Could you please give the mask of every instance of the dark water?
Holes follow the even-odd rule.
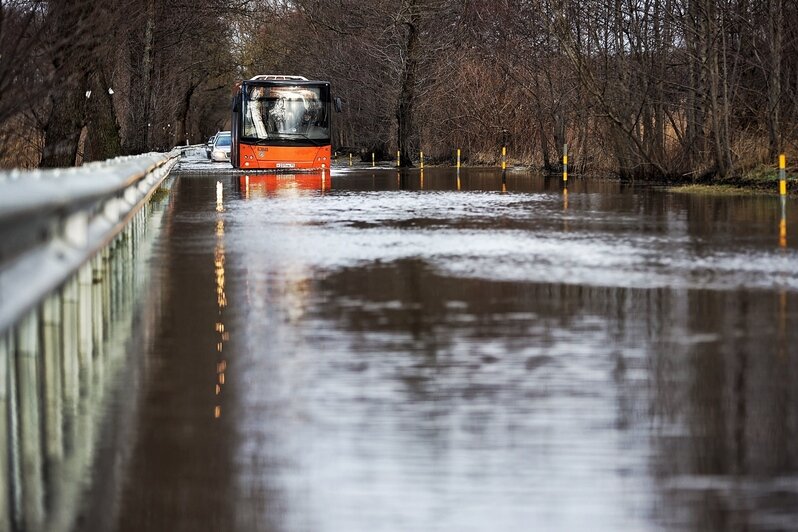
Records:
[[[151,297],[140,312],[158,319],[144,320],[137,351],[139,385],[120,395],[127,406],[110,409],[111,426],[126,426],[130,437],[106,448],[107,459],[97,467],[79,529],[173,531],[217,530],[261,531],[784,530],[798,527],[798,237],[780,239],[781,204],[776,196],[711,197],[674,194],[652,187],[574,180],[564,195],[559,180],[530,176],[479,170],[429,170],[404,174],[383,170],[334,171],[333,176],[266,177],[184,172],[177,180],[151,266]],[[798,231],[798,207],[792,199],[786,206],[786,227]]]

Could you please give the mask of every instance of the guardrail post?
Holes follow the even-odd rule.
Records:
[[[103,271],[102,294],[103,321],[106,325],[110,324],[112,317],[112,307],[111,303],[112,297],[112,270],[112,251],[113,241],[101,251],[101,262]],[[105,327],[106,334],[104,336],[104,340],[108,338],[107,327]]]
[[[93,347],[92,342],[93,338],[92,321],[92,273],[90,264],[86,264],[78,270],[78,348],[81,386],[87,386],[91,381],[91,377],[93,373]]]
[[[80,391],[79,348],[79,322],[78,318],[79,296],[78,278],[74,277],[67,281],[62,289],[63,355],[62,365],[63,385],[63,414],[65,418],[64,426],[70,429],[63,437],[65,442],[74,442],[75,425],[74,421],[77,411]]]
[[[62,329],[63,323],[61,317],[62,307],[60,294],[56,293],[46,299],[43,305],[43,337],[44,392],[46,439],[45,443],[48,459],[59,460],[63,457],[62,418],[62,354]]]
[[[122,283],[122,276],[124,272],[126,253],[123,236],[120,234],[115,239],[115,243],[112,255],[111,274],[112,284],[111,293],[112,319],[116,319],[120,313],[123,302],[123,295],[124,287]]]
[[[21,489],[22,515],[25,529],[34,530],[40,529],[43,523],[44,509],[44,496],[41,439],[41,407],[39,399],[40,386],[38,356],[38,317],[36,311],[32,311],[20,321],[16,329],[16,363],[18,380],[19,414],[19,447],[21,455]]]
[[[91,290],[92,328],[92,349],[94,368],[94,380],[101,379],[104,368],[104,339],[105,335],[104,330],[103,285],[102,286],[104,276],[102,255],[98,253],[91,260],[92,281]]]
[[[9,402],[9,382],[10,378],[9,371],[11,360],[8,336],[0,336],[0,473],[6,480],[0,482],[0,530],[12,530],[11,490],[13,477],[10,459],[10,451],[12,439],[12,431],[10,415],[11,409]]]

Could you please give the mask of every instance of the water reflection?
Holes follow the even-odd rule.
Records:
[[[247,174],[238,178],[238,188],[241,195],[247,199],[251,198],[266,197],[272,195],[289,195],[306,191],[318,191],[322,192],[329,191],[331,187],[331,180],[327,171],[323,171],[298,174]]]
[[[217,297],[217,320],[214,326],[214,330],[219,336],[216,346],[217,356],[219,360],[216,364],[216,372],[218,376],[218,381],[214,387],[217,402],[221,400],[222,390],[225,383],[225,372],[227,363],[224,357],[224,345],[229,339],[229,331],[225,330],[224,312],[228,304],[225,288],[225,265],[226,257],[225,253],[224,186],[222,182],[218,180],[217,189],[216,210],[217,214],[216,221],[214,257],[215,285]],[[221,404],[215,404],[213,414],[215,419],[221,418]]]
[[[786,332],[782,325],[788,304],[795,305],[795,294],[721,293],[700,291],[688,294],[686,304],[690,319],[690,333],[697,337],[695,342],[656,354],[657,384],[654,397],[656,403],[670,405],[670,411],[658,411],[655,420],[658,427],[655,469],[668,505],[676,509],[691,508],[687,514],[674,513],[669,519],[685,519],[692,530],[721,529],[789,529],[795,523],[798,504],[798,452],[793,444],[798,420],[795,392],[798,375],[795,329]]]
[[[781,209],[781,214],[779,226],[779,245],[782,249],[787,247],[787,225],[786,202],[786,197],[782,195],[780,199]]]
[[[90,499],[91,516],[98,514],[105,520],[87,519],[80,530],[117,531],[235,530],[237,515],[229,501],[235,500],[231,487],[233,466],[230,449],[238,413],[234,407],[237,381],[231,377],[231,370],[238,365],[235,346],[238,326],[231,318],[238,301],[231,293],[231,280],[239,273],[230,258],[231,199],[239,197],[232,177],[207,176],[196,180],[179,178],[162,231],[163,237],[158,243],[157,256],[151,263],[150,277],[159,282],[153,288],[159,296],[154,305],[142,309],[142,313],[158,315],[158,319],[147,328],[151,340],[141,346],[144,384],[137,398],[137,410],[124,422],[130,429],[127,444],[116,443],[121,455],[117,462],[95,471],[114,503],[103,512],[103,499]],[[118,471],[121,478],[109,478],[111,471]]]
[[[798,419],[786,391],[798,384],[794,372],[773,364],[777,346],[768,349],[766,339],[776,337],[774,309],[761,293],[742,293],[736,298],[723,293],[498,282],[440,276],[422,260],[346,268],[317,281],[310,299],[325,302],[312,308],[291,342],[272,345],[269,364],[253,366],[258,383],[271,372],[284,379],[277,361],[300,356],[296,349],[313,353],[313,363],[292,379],[290,393],[302,399],[295,414],[312,421],[293,423],[289,413],[279,413],[283,393],[259,394],[268,416],[251,411],[252,428],[245,435],[277,442],[292,464],[276,478],[293,504],[284,518],[287,523],[302,522],[302,515],[325,515],[319,530],[394,529],[380,519],[396,510],[390,502],[394,493],[415,493],[402,499],[408,528],[455,530],[519,529],[521,523],[538,522],[548,529],[682,528],[698,521],[706,529],[720,529],[739,504],[747,504],[753,516],[766,519],[770,504],[782,496],[783,482],[763,484],[755,478],[795,474],[793,455],[772,455],[774,447],[790,452],[791,431],[767,429],[767,424]],[[755,480],[737,497],[713,492],[725,482],[744,483],[749,476]],[[724,498],[725,511],[707,518],[704,502],[709,495]],[[438,514],[434,525],[424,517],[446,508],[445,500],[457,500],[462,512]],[[500,517],[475,510],[486,499],[503,510]],[[277,334],[273,328],[247,340],[253,347]],[[249,471],[248,487],[258,486],[261,476]],[[265,308],[282,305],[280,294],[273,294]],[[249,319],[264,320],[269,316],[253,308]],[[794,519],[793,505],[775,505]],[[738,302],[742,310],[729,314],[725,309]],[[743,465],[772,461],[765,469]],[[798,341],[793,328],[787,342]],[[709,475],[728,478],[705,482]]]

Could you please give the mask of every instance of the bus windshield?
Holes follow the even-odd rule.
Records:
[[[307,139],[312,140],[329,140],[330,134],[327,98],[321,87],[305,86],[253,86],[244,86],[243,99],[243,126],[242,137],[250,139],[295,140]]]

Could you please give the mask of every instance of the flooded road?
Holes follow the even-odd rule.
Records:
[[[781,206],[776,196],[694,196],[609,181],[573,181],[565,194],[558,179],[478,169],[450,170],[335,169],[332,175],[264,176],[192,171],[189,165],[174,184],[149,267],[150,293],[137,311],[143,316],[130,356],[137,361],[108,410],[107,433],[125,432],[101,451],[77,529],[135,531],[292,531],[788,530],[798,522],[798,240],[780,237]],[[798,233],[798,207],[789,200],[785,225]]]

